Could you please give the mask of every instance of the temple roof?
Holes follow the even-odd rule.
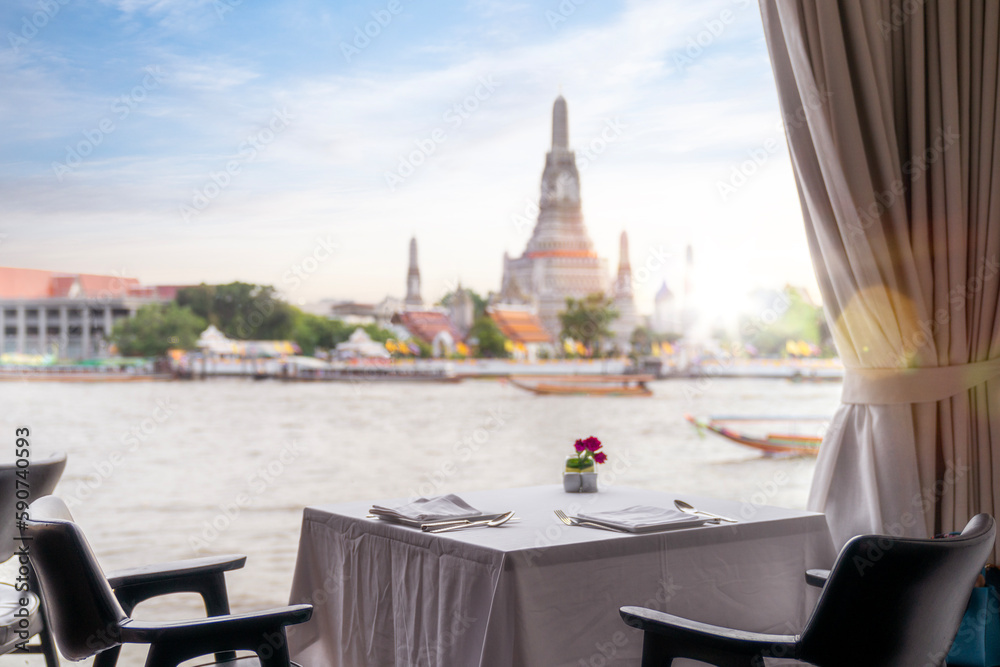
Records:
[[[436,336],[442,331],[447,331],[455,342],[462,341],[464,337],[446,314],[435,311],[427,311],[407,310],[395,314],[392,318],[392,323],[402,325],[413,336],[429,344],[433,343]]]
[[[504,335],[514,343],[537,343],[542,342],[551,343],[552,339],[546,331],[538,317],[534,313],[522,310],[491,307],[488,312],[490,316]]]

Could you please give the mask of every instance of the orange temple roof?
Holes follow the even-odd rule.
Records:
[[[527,311],[497,308],[489,308],[489,314],[505,337],[516,343],[551,343],[552,339],[543,326],[536,314]]]

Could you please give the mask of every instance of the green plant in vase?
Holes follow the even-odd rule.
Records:
[[[603,452],[599,451],[602,447],[602,443],[595,437],[592,436],[585,439],[579,439],[573,444],[577,454],[567,458],[566,463],[565,472],[572,473],[586,473],[595,471],[595,464],[603,464],[607,459],[607,455]]]

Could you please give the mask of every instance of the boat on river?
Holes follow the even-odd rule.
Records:
[[[462,380],[448,365],[417,365],[367,364],[351,365],[334,363],[325,368],[296,367],[293,371],[284,370],[283,374],[277,375],[278,379],[293,381],[335,381],[359,383],[370,382],[419,382],[456,383]]]
[[[700,432],[709,431],[736,443],[762,451],[766,455],[817,456],[823,435],[829,422],[829,417],[796,416],[792,417],[754,416],[710,416],[704,419],[699,419],[689,414],[685,414],[685,419],[694,425]]]
[[[579,395],[602,396],[650,396],[653,392],[647,387],[647,383],[655,379],[652,375],[625,374],[624,375],[508,375],[508,381],[518,387],[539,395]]]

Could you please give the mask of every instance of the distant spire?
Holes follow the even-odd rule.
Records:
[[[624,270],[630,270],[628,243],[627,231],[622,231],[620,238],[620,259],[619,270],[620,274]]]
[[[560,94],[555,101],[553,109],[552,144],[553,149],[561,148],[568,149],[568,113],[566,101]]]
[[[410,242],[409,255],[409,266],[407,278],[407,295],[405,299],[405,304],[417,306],[424,304],[420,294],[421,286],[420,274],[418,266],[416,237],[412,237]]]
[[[632,276],[629,257],[628,241],[627,232],[623,231],[620,237],[620,253],[618,275],[615,287],[615,293],[617,297],[622,297],[631,298],[633,292],[632,287]]]

